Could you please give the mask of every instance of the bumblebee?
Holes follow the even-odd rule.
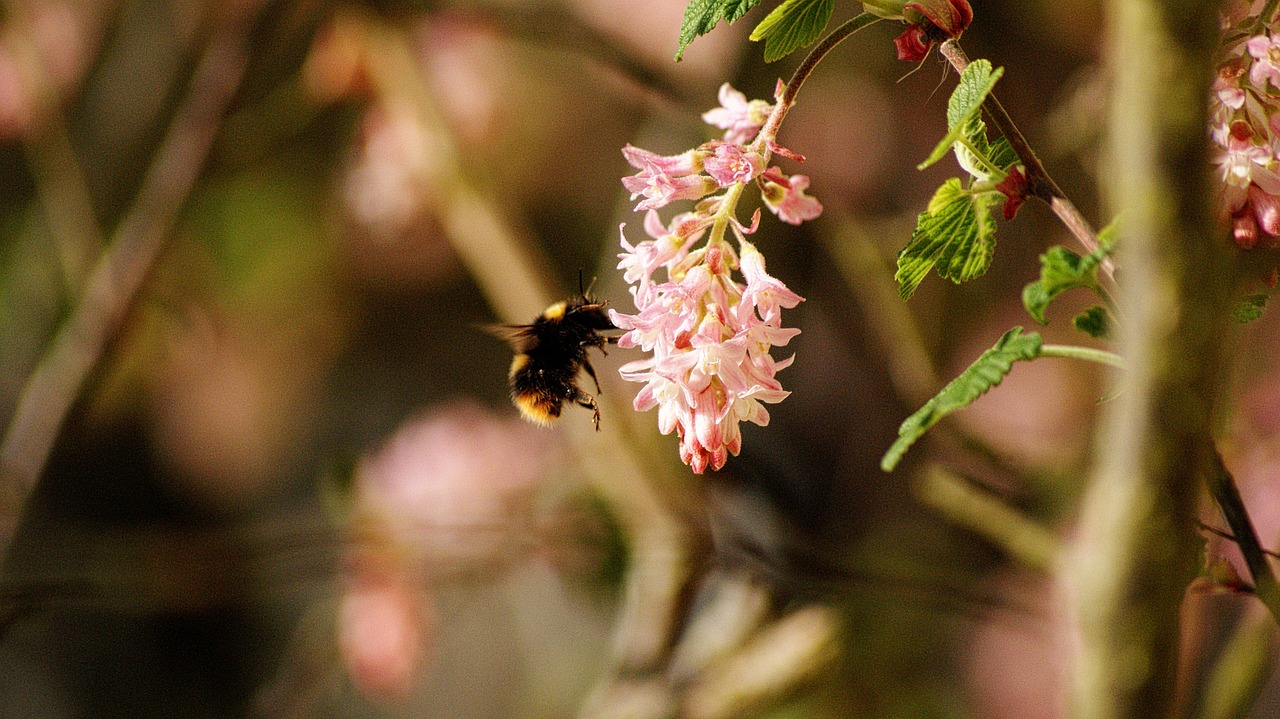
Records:
[[[577,298],[552,304],[530,324],[503,326],[504,336],[516,352],[508,372],[512,401],[528,421],[547,426],[559,417],[564,403],[572,402],[592,411],[595,429],[599,432],[600,412],[595,397],[577,386],[577,376],[582,369],[591,377],[598,394],[602,392],[586,351],[593,347],[604,353],[606,344],[617,341],[615,337],[604,336],[599,332],[616,329],[604,311],[605,303],[595,301],[584,293]]]

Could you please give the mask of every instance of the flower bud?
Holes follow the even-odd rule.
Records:
[[[931,22],[935,26],[949,37],[957,37],[966,29],[973,19],[973,11],[968,0],[916,0],[906,4],[906,9],[917,11]]]

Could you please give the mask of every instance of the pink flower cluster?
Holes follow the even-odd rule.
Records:
[[[723,139],[711,141],[679,155],[664,156],[629,145],[623,148],[624,158],[640,172],[622,179],[623,186],[632,193],[632,199],[643,197],[635,207],[636,211],[662,208],[673,201],[702,199],[715,192],[754,181],[760,186],[767,207],[785,222],[796,225],[819,216],[823,207],[816,199],[805,194],[810,179],[802,175],[786,176],[776,166],[766,169],[767,157],[765,152],[773,152],[795,159],[803,158],[773,144],[771,138],[760,137],[759,132],[774,107],[759,100],[747,101],[744,95],[726,83],[719,90],[720,106],[703,114],[703,120],[726,131]],[[720,208],[717,204],[705,202],[698,207],[699,214],[708,218]]]
[[[724,137],[678,156],[663,157],[629,146],[622,152],[639,173],[622,179],[625,187],[641,200],[636,209],[647,210],[644,226],[650,238],[633,246],[622,235],[619,267],[630,287],[638,312],[629,315],[610,310],[611,321],[627,332],[618,340],[619,347],[639,347],[652,355],[625,365],[619,370],[625,380],[645,383],[633,402],[638,412],[658,407],[658,424],[662,434],[679,433],[681,459],[697,473],[719,469],[741,449],[741,421],[767,425],[770,416],[763,403],[778,403],[788,395],[774,376],[794,359],[776,361],[768,354],[773,346],[786,345],[800,330],[781,326],[781,308],[793,308],[803,299],[765,271],[764,256],[744,238],[758,227],[759,210],[748,227],[734,218],[733,208],[745,185],[757,183],[765,203],[783,221],[795,224],[819,216],[822,206],[804,193],[809,179],[801,175],[787,176],[775,167],[766,168],[769,152],[790,155],[759,135],[772,107],[759,101],[750,102],[726,84],[720,90],[721,107],[704,114],[704,120],[726,130]],[[678,214],[665,226],[655,210],[677,199],[699,200],[692,211]],[[738,239],[738,252],[723,237],[730,228]],[[710,234],[704,246],[695,248],[702,236]],[[661,268],[666,279],[654,276]]]
[[[1267,26],[1267,34],[1230,36],[1224,41],[1223,56],[1214,82],[1210,113],[1210,133],[1214,141],[1213,160],[1220,173],[1221,180],[1219,209],[1224,221],[1230,221],[1235,242],[1247,250],[1262,241],[1268,248],[1280,245],[1280,154],[1280,29]]]

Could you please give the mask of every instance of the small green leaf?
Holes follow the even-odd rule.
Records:
[[[1241,324],[1246,324],[1258,319],[1262,315],[1268,300],[1268,295],[1265,293],[1255,293],[1243,297],[1237,304],[1232,315],[1236,321]]]
[[[981,151],[987,149],[985,126],[980,117],[982,103],[1003,73],[1003,67],[993,70],[989,61],[980,59],[972,62],[961,75],[959,82],[949,101],[947,113],[949,132],[936,146],[927,159],[917,167],[922,170],[935,163],[948,153],[960,137],[966,138]]]
[[[811,44],[826,28],[834,7],[834,0],[786,0],[761,21],[748,38],[753,41],[765,40],[764,62],[772,62],[785,56],[797,49]]]
[[[988,156],[992,163],[1004,171],[1008,171],[1009,168],[1021,161],[1018,155],[1006,138],[1001,137],[991,144]]]
[[[999,193],[971,193],[962,188],[958,178],[951,178],[940,187],[931,200],[925,213],[919,214],[917,227],[907,245],[898,255],[895,278],[899,286],[899,295],[904,301],[909,299],[930,269],[936,267],[939,275],[956,283],[969,280],[982,275],[989,266],[995,245],[993,221],[990,216],[990,209],[1001,197]]]
[[[907,418],[899,428],[899,437],[882,458],[881,467],[886,472],[893,470],[906,452],[924,433],[945,416],[968,406],[992,388],[998,385],[1009,372],[1015,361],[1033,359],[1039,355],[1042,343],[1041,337],[1036,333],[1022,334],[1022,328],[1016,327],[1004,334],[993,347],[985,352],[961,374],[949,383],[920,409]]]
[[[1121,218],[1117,217],[1097,232],[1097,240],[1099,244],[1099,248],[1104,254],[1109,254],[1114,249],[1119,231],[1118,226]]]
[[[691,0],[685,11],[680,32],[675,60],[680,61],[686,48],[696,37],[709,33],[723,19],[726,23],[731,24],[739,19],[761,1],[759,0]]]
[[[1097,281],[1096,270],[1104,254],[1099,250],[1082,257],[1062,246],[1054,246],[1040,256],[1041,268],[1040,279],[1025,285],[1023,293],[1023,304],[1028,313],[1042,325],[1048,323],[1046,312],[1048,306],[1058,295],[1073,288],[1084,287],[1100,293],[1101,289]]]
[[[1109,337],[1110,327],[1110,321],[1106,310],[1100,306],[1093,306],[1073,318],[1073,324],[1076,329],[1098,339],[1104,339]]]

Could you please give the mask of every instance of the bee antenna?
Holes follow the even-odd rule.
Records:
[[[596,282],[598,277],[593,276],[591,283],[584,288],[583,283],[583,273],[581,267],[579,270],[579,278],[580,292],[582,297],[588,297]]]

